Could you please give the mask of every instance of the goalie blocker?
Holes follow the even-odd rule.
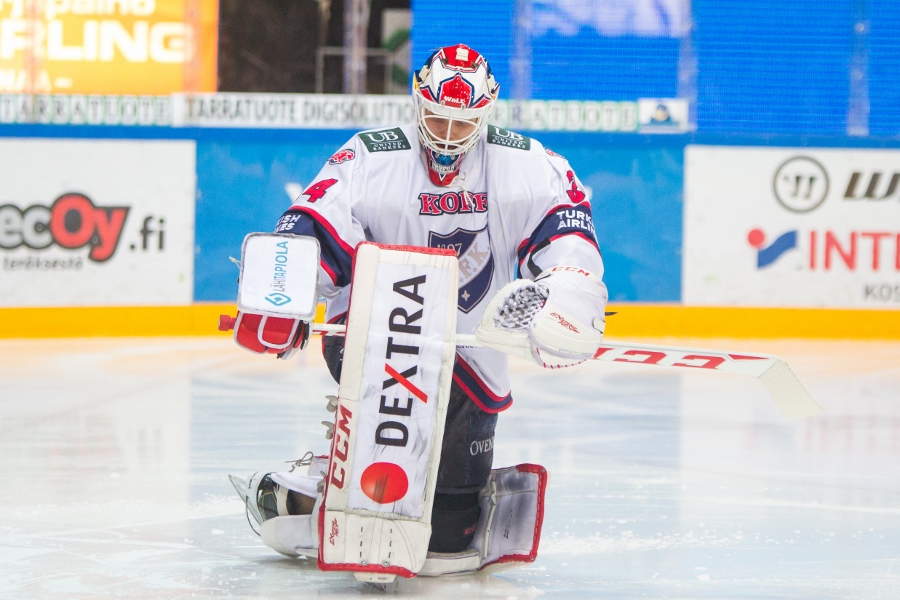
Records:
[[[276,354],[280,359],[286,359],[305,347],[310,337],[310,322],[314,319],[318,297],[317,291],[319,256],[320,250],[318,240],[310,237],[285,234],[251,233],[244,238],[240,266],[238,301],[238,314],[236,318],[225,315],[220,316],[219,329],[223,331],[234,330],[233,338],[239,346],[252,352]]]

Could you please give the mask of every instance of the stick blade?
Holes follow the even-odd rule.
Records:
[[[812,398],[786,363],[779,358],[767,371],[758,377],[767,389],[775,402],[786,417],[793,419],[805,418],[816,414],[822,411],[822,407]]]

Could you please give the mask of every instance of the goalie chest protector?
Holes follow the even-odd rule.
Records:
[[[431,532],[430,520],[454,360],[457,305],[457,258],[452,250],[389,246],[365,242],[357,247],[353,270],[350,305],[337,410],[324,498],[318,517],[319,539],[319,569],[353,571],[361,581],[391,581],[395,576],[414,577],[424,564]]]

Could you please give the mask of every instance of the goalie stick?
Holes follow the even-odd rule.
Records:
[[[763,384],[776,404],[787,418],[796,419],[812,416],[822,411],[821,406],[812,398],[786,363],[778,357],[770,355],[657,345],[639,344],[624,342],[605,342],[594,355],[593,359],[606,362],[639,364],[700,369],[741,374],[755,377]],[[313,323],[312,334],[340,335],[345,332],[345,326]],[[483,343],[474,335],[455,335],[456,346],[494,347],[488,343]]]
[[[291,235],[254,233],[247,236],[242,248],[241,273],[239,288],[239,308],[260,314],[298,319],[309,321],[315,309],[316,271],[320,253],[318,244],[314,239]],[[818,413],[823,409],[808,393],[785,362],[770,355],[605,341],[591,357],[600,361],[703,369],[749,375],[760,380],[785,416],[792,419],[804,418]],[[532,284],[505,299],[498,309],[503,315],[515,317],[516,327],[498,326],[494,323],[480,326],[477,335],[455,335],[452,342],[459,346],[487,347],[530,360],[532,356],[526,332],[537,310],[543,305],[548,294],[540,292],[540,285]],[[311,333],[344,335],[345,325],[313,324]],[[233,318],[223,314],[218,329],[225,331],[234,328],[235,322]],[[271,265],[275,265],[274,284],[271,272]]]

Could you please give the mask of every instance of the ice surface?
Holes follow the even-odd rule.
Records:
[[[900,343],[666,340],[670,343],[777,354],[786,360],[826,412],[801,422],[784,419],[759,382],[743,376],[645,366],[596,364],[549,372],[521,363],[514,368],[514,406],[499,419],[494,466],[538,461],[551,471],[542,543],[536,563],[498,575],[402,581],[396,597],[523,599],[540,598],[900,598]],[[321,573],[309,562],[284,558],[265,547],[251,531],[226,475],[277,469],[308,451],[325,452],[325,395],[336,390],[314,344],[300,356],[287,362],[251,355],[224,338],[114,340],[0,341],[0,598],[355,598],[381,594],[345,574]]]

